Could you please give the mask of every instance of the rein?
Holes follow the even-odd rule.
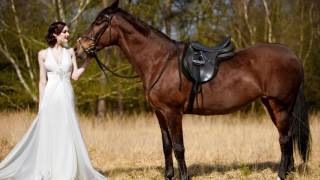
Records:
[[[115,76],[122,78],[128,78],[128,79],[132,78],[136,78],[140,77],[138,75],[130,76],[122,75],[117,73],[109,68],[104,64],[100,61],[96,53],[93,56],[95,59],[99,67],[103,72],[105,75],[106,77],[106,73],[105,70],[109,71],[109,72]]]

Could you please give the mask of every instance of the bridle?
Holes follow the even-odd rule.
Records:
[[[103,27],[92,37],[90,36],[82,36],[79,38],[77,40],[80,45],[80,49],[81,47],[87,55],[94,56],[97,52],[98,50],[96,44],[97,46],[97,43],[100,39],[102,35],[107,29],[111,22],[113,16],[109,16],[108,14],[104,14],[103,17],[104,18],[106,18],[100,23],[104,23]],[[85,48],[82,44],[80,40],[82,39],[88,39],[92,41],[93,42],[92,46],[90,46],[87,48]],[[110,39],[111,37],[111,30],[110,32]]]
[[[111,16],[107,14],[103,14],[103,18],[104,18],[101,23],[104,23],[103,27],[92,37],[90,36],[81,36],[80,38],[76,39],[80,46],[86,54],[87,55],[90,57],[94,57],[98,65],[105,75],[107,75],[106,74],[105,70],[109,71],[109,72],[118,77],[125,78],[135,78],[139,77],[137,75],[133,76],[129,76],[117,74],[117,73],[109,68],[98,59],[97,53],[99,49],[97,48],[97,44],[103,34],[111,24],[111,23],[113,16]],[[93,42],[92,45],[86,48],[85,48],[81,42],[81,39],[88,39],[92,41]],[[111,40],[111,27],[110,29],[109,40]]]

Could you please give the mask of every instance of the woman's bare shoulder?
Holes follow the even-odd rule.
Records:
[[[40,58],[44,58],[46,53],[47,53],[48,48],[44,49],[41,49],[38,53],[38,57]]]
[[[71,55],[75,54],[74,53],[74,48],[70,47],[69,47],[67,48],[66,48]]]

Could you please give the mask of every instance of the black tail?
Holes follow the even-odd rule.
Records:
[[[292,117],[292,138],[294,146],[294,148],[299,150],[298,151],[300,156],[304,162],[308,161],[310,152],[311,150],[311,139],[310,128],[309,124],[307,108],[305,102],[303,83],[303,81],[300,86],[299,90],[294,107]]]

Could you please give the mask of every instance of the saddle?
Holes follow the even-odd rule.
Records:
[[[192,111],[193,104],[195,95],[199,92],[199,86],[204,83],[209,81],[214,78],[218,70],[218,66],[221,61],[231,58],[234,54],[234,48],[231,42],[231,36],[225,38],[225,40],[220,44],[214,47],[208,47],[197,42],[191,42],[188,46],[184,57],[182,61],[182,71],[185,76],[190,80],[191,80],[193,84],[189,100],[189,106],[187,110]]]

